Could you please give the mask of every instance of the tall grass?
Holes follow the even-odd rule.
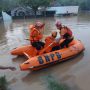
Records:
[[[0,77],[0,90],[7,90],[8,88],[8,84],[5,76],[1,76],[3,77]]]

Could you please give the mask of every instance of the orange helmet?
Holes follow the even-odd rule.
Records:
[[[35,27],[39,28],[43,28],[45,24],[40,22],[36,22],[35,25]]]
[[[57,26],[55,27],[61,27],[62,25],[63,24],[59,21],[57,21],[55,25]]]

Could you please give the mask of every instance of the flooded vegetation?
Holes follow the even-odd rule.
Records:
[[[1,76],[3,77],[0,77],[0,90],[8,90],[8,83],[5,76]]]

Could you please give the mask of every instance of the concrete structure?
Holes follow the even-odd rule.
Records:
[[[54,16],[54,14],[57,16],[57,15],[69,15],[69,14],[78,14],[78,9],[79,9],[79,6],[55,6],[53,7],[53,6],[46,8],[46,12],[48,17],[48,16],[49,13],[49,16]],[[17,17],[20,16],[21,17],[21,16],[34,16],[34,13],[33,10],[30,7],[18,7],[14,9],[11,11],[11,15],[12,17],[14,16]],[[38,16],[43,16],[43,13],[45,9],[43,7],[40,7],[40,8],[39,7],[37,13]],[[54,13],[55,12],[55,13]]]
[[[15,16],[23,16],[32,15],[33,13],[32,9],[28,7],[23,8],[25,7],[18,7],[16,8],[11,11],[11,15],[12,17]]]
[[[19,17],[24,16],[33,16],[34,14],[33,10],[29,7],[18,7],[16,8],[11,11],[11,15],[12,17],[17,16],[15,17],[21,16]],[[41,12],[39,11],[38,10],[37,15],[41,15]]]
[[[56,7],[51,7],[47,8],[47,11],[55,11],[56,16],[57,15],[64,14],[78,14],[79,6],[60,6]]]

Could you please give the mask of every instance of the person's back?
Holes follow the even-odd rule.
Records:
[[[51,36],[49,36],[45,38],[45,47],[46,47],[50,44],[56,39]]]
[[[48,52],[47,53],[53,50],[52,49],[52,48],[59,45],[58,43],[54,42],[57,35],[57,32],[52,32],[51,36],[46,37],[45,41],[45,45],[44,48],[45,48],[51,44],[52,42],[53,44],[44,52]]]

